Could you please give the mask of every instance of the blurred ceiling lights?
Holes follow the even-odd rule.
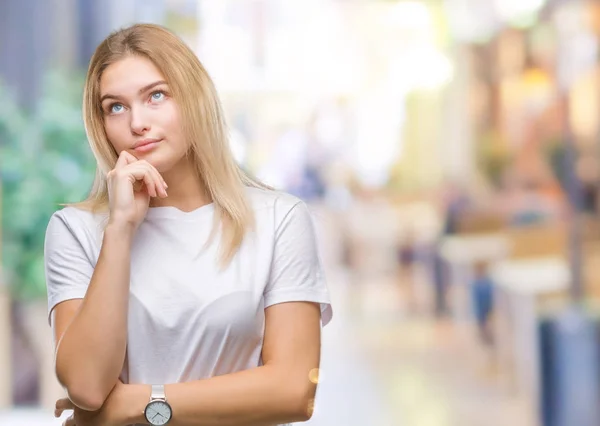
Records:
[[[499,18],[503,21],[511,23],[517,23],[534,18],[544,5],[547,0],[494,0],[494,5]]]
[[[444,4],[452,34],[458,41],[475,42],[486,42],[504,25],[524,28],[535,24],[538,14],[547,2],[547,0],[444,0]]]

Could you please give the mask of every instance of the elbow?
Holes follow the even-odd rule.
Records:
[[[314,411],[315,403],[315,398],[301,398],[300,401],[299,410],[296,411],[296,417],[298,422],[303,422],[307,421],[311,419]]]
[[[108,382],[97,375],[90,371],[82,371],[82,368],[74,368],[74,363],[64,357],[64,355],[57,351],[56,358],[55,371],[58,381],[66,391],[69,398],[74,405],[86,411],[98,411],[103,405],[114,385],[110,386]]]
[[[312,418],[315,407],[315,398],[317,389],[318,379],[313,373],[306,374],[304,370],[286,369],[278,369],[274,376],[275,380],[273,384],[274,388],[273,394],[276,395],[279,402],[275,404],[278,408],[278,420],[282,423],[297,423],[309,421]]]
[[[314,411],[315,405],[316,386],[309,382],[295,387],[291,400],[293,401],[291,409],[294,422],[304,422],[311,419]]]
[[[86,411],[97,411],[101,409],[108,395],[108,393],[102,390],[100,386],[91,384],[93,381],[85,379],[74,379],[57,368],[56,374],[59,382],[65,389],[68,397],[74,405]]]
[[[66,387],[68,396],[72,403],[83,410],[93,412],[101,409],[105,401],[106,397],[100,392],[95,392],[90,390],[89,387],[76,385]]]

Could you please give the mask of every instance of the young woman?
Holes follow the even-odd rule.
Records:
[[[143,24],[115,32],[100,44],[90,62],[84,94],[83,112],[87,134],[98,165],[94,187],[87,201],[56,211],[48,225],[45,247],[46,272],[50,318],[56,342],[56,372],[69,397],[58,401],[55,414],[73,410],[66,426],[118,426],[138,424],[185,426],[238,425],[274,425],[307,420],[312,415],[320,355],[320,328],[332,318],[329,297],[317,252],[314,229],[307,206],[296,197],[272,190],[249,178],[236,164],[229,149],[223,114],[212,82],[196,56],[180,39],[162,27]]]

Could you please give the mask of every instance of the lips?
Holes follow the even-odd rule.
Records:
[[[145,152],[153,149],[163,140],[161,139],[143,139],[145,140],[138,141],[133,147],[133,149],[137,152]]]

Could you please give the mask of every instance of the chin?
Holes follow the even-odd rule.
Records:
[[[166,162],[164,156],[159,153],[152,152],[146,153],[140,153],[134,152],[135,157],[139,160],[145,160],[153,166],[160,172],[162,172],[164,168]]]
[[[159,158],[155,159],[148,159],[147,161],[155,167],[159,173],[164,173],[170,171],[173,167],[173,162],[163,158]]]
[[[166,173],[176,168],[177,165],[180,164],[182,159],[178,158],[174,158],[158,155],[153,156],[148,156],[148,158],[143,158],[155,167],[159,173]]]
[[[155,167],[159,173],[165,173],[170,171],[185,162],[185,155],[179,155],[171,150],[164,146],[157,146],[154,150],[147,152],[133,152],[134,156],[140,160],[145,160]]]

